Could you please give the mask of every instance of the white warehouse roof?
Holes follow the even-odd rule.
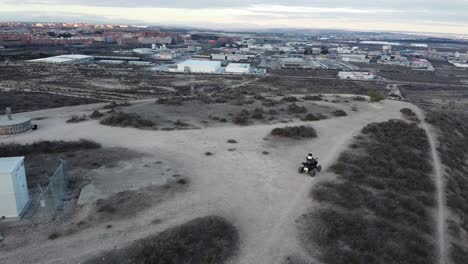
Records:
[[[55,57],[61,58],[78,59],[78,60],[87,59],[93,59],[93,56],[86,55],[74,54],[71,54],[67,55],[63,55],[57,56]]]
[[[194,60],[188,60],[177,64],[178,71],[181,72],[206,73],[218,73],[222,71],[221,62],[219,61],[214,61]]]
[[[44,58],[29,60],[31,62],[40,62],[51,63],[64,64],[71,63],[79,61],[91,60],[95,57],[92,56],[76,54],[69,54],[67,55],[62,55],[45,58]]]
[[[246,74],[250,73],[251,68],[250,64],[240,63],[229,63],[225,70],[225,72],[229,73],[233,73]]]
[[[219,61],[214,61],[196,60],[187,60],[185,61],[180,63],[177,65],[186,66],[204,66],[215,67],[219,67],[221,66],[221,62]]]
[[[248,69],[250,68],[250,64],[244,63],[229,63],[227,67],[230,68],[235,68]]]

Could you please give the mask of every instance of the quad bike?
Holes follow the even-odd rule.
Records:
[[[318,165],[318,161],[316,159],[315,162],[312,164],[311,164],[304,162],[303,161],[302,166],[299,167],[298,172],[299,173],[304,174],[308,174],[312,177],[314,177],[317,173],[321,171],[321,165]]]

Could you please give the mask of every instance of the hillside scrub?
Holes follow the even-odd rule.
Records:
[[[271,131],[271,135],[275,136],[291,138],[297,139],[302,138],[313,138],[317,137],[317,133],[316,133],[315,129],[309,126],[296,126],[292,127],[276,128]]]
[[[437,128],[439,145],[438,149],[442,163],[445,167],[446,193],[446,204],[454,216],[450,219],[453,228],[459,229],[458,236],[451,236],[452,241],[449,250],[449,254],[455,264],[468,263],[468,248],[465,235],[459,235],[468,233],[468,158],[468,115],[466,114],[451,112],[439,112],[429,111],[426,117],[426,121]]]
[[[341,154],[338,160],[329,170],[337,174],[337,180],[321,182],[311,190],[310,198],[320,203],[321,208],[312,210],[300,218],[300,228],[303,233],[302,241],[305,248],[314,253],[314,244],[320,247],[320,260],[327,264],[370,263],[384,263],[419,264],[434,263],[436,248],[433,241],[435,224],[430,210],[435,206],[435,187],[431,178],[432,168],[430,161],[430,148],[426,132],[413,123],[409,124],[403,121],[392,120],[384,123],[374,123],[366,126],[356,138],[350,149]]]
[[[101,148],[101,145],[91,140],[82,139],[78,141],[40,141],[29,144],[22,145],[14,143],[4,144],[0,144],[0,152],[2,157],[6,157],[25,156],[39,154],[47,154],[67,152],[85,149],[94,149]]]
[[[101,124],[104,125],[122,127],[145,128],[153,128],[155,125],[155,123],[149,120],[147,120],[143,118],[137,114],[134,113],[116,112],[105,118],[100,121]]]
[[[238,248],[239,235],[237,229],[226,219],[216,216],[208,216],[192,220],[184,224],[166,230],[159,234],[135,241],[129,247],[121,249],[115,249],[95,257],[84,262],[84,264],[138,264],[142,263],[161,264],[181,263],[202,264],[220,264],[225,263],[237,252]]]

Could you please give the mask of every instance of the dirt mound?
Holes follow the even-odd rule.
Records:
[[[122,249],[113,250],[91,259],[84,262],[84,264],[143,264],[147,263],[156,264],[182,263],[201,264],[212,264],[225,263],[237,250],[239,237],[238,232],[234,226],[227,220],[223,218],[215,216],[206,216],[208,217],[199,218],[192,220],[182,225],[171,228],[159,234],[135,241],[132,245]]]

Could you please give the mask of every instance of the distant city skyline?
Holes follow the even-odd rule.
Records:
[[[22,1],[0,0],[0,21],[40,21],[45,22],[60,21],[100,23],[130,23],[201,27],[219,29],[292,28],[307,29],[305,28],[383,31],[401,31],[433,33],[468,34],[468,17],[465,12],[468,8],[468,1],[464,0],[441,1],[429,0],[410,0],[376,1],[354,0],[343,1],[337,0],[315,0],[310,1],[300,0],[288,0],[266,1],[262,0],[216,1],[159,1],[139,0],[135,1],[109,0],[96,1],[86,0],[67,1],[59,0],[41,0],[37,1],[29,0]]]

